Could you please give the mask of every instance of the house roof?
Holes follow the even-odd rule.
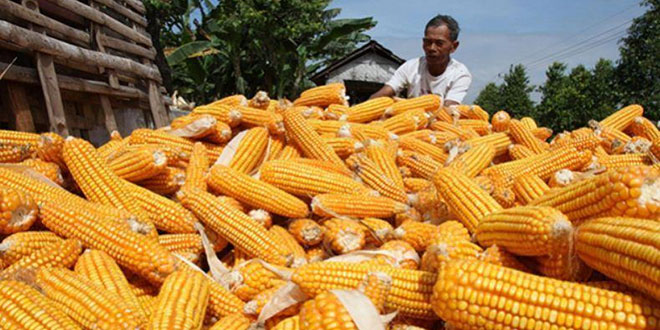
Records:
[[[370,52],[375,53],[383,57],[393,61],[399,65],[403,64],[405,60],[397,56],[393,52],[374,40],[371,40],[361,47],[332,63],[322,70],[311,77],[311,80],[318,84],[323,82],[325,79],[331,72],[336,70],[346,64]]]

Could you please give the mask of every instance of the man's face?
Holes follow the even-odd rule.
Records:
[[[425,35],[423,39],[423,49],[425,53],[427,62],[430,64],[437,64],[448,60],[450,54],[454,52],[458,46],[458,41],[451,41],[450,34],[450,30],[444,25],[434,27],[430,27],[425,31]]]

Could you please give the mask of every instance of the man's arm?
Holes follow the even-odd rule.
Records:
[[[391,97],[395,96],[396,95],[395,90],[391,87],[389,85],[385,84],[383,87],[369,97],[369,99],[371,99],[384,96]]]
[[[446,106],[460,104],[466,95],[471,83],[472,77],[468,74],[464,74],[457,79],[452,85],[450,89],[445,97],[444,104]]]

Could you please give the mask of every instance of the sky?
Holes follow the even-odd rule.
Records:
[[[526,65],[532,85],[541,85],[545,79],[545,68],[554,61],[564,62],[571,68],[581,63],[590,68],[601,58],[616,60],[619,56],[619,41],[631,23],[632,19],[643,14],[645,10],[639,4],[638,0],[556,0],[549,1],[531,0],[438,0],[432,1],[408,0],[334,0],[330,7],[343,8],[338,18],[372,17],[379,23],[366,33],[402,58],[409,59],[423,55],[421,44],[424,28],[429,19],[438,14],[449,14],[458,21],[461,29],[459,37],[460,45],[453,57],[467,66],[473,76],[473,82],[463,103],[471,103],[485,85],[493,80],[499,84],[511,65],[521,63]],[[539,101],[537,92],[532,98]]]

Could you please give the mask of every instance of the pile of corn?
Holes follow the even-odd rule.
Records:
[[[443,107],[439,96],[429,95],[411,99],[378,98],[348,107],[341,83],[309,89],[293,102],[272,100],[262,91],[250,99],[238,94],[197,108],[160,130],[139,129],[124,138],[115,133],[109,142],[98,148],[80,138],[6,131],[0,133],[0,328],[61,329],[86,328],[113,329],[437,329],[443,326],[459,329],[659,329],[660,319],[660,133],[638,105],[628,106],[583,128],[554,135],[530,118],[513,119],[503,110],[491,116],[478,106]]]

